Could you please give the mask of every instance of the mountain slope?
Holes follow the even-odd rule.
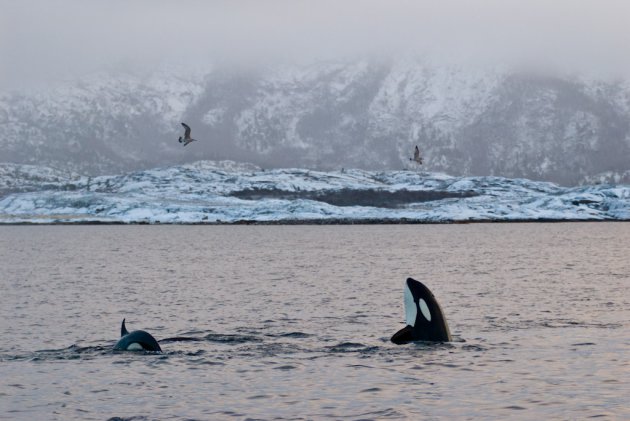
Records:
[[[569,185],[600,179],[630,183],[630,83],[568,78],[533,76],[504,69],[484,70],[434,64],[408,58],[390,62],[369,61],[316,63],[311,65],[266,67],[248,71],[217,68],[193,74],[163,70],[146,76],[98,74],[79,82],[36,93],[6,93],[0,96],[0,162],[35,163],[94,175],[191,162],[201,159],[226,159],[253,162],[264,167],[304,167],[327,170],[351,167],[369,169],[400,169],[408,166],[414,145],[419,144],[425,158],[424,169],[458,175],[498,175],[551,181]],[[193,136],[200,141],[184,149],[176,142],[181,130],[179,121],[187,121],[193,128]]]

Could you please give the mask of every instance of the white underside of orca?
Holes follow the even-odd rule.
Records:
[[[126,350],[133,351],[138,351],[143,350],[143,346],[136,342],[129,344],[126,349]]]
[[[406,324],[414,327],[417,315],[417,308],[415,304],[414,299],[409,286],[405,285],[404,292],[404,305],[406,318]]]

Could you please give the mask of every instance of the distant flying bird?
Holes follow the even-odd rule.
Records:
[[[191,129],[188,125],[182,122],[181,124],[185,129],[184,137],[182,139],[181,135],[178,140],[179,140],[179,143],[183,143],[183,147],[194,141],[196,141],[197,140],[190,137]]]
[[[410,161],[414,161],[420,165],[424,164],[423,163],[421,155],[420,157],[420,152],[418,146],[416,145],[413,158],[409,158]]]

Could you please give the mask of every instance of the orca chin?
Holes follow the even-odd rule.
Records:
[[[452,340],[449,328],[445,317],[440,306],[432,293],[424,284],[409,277],[406,281],[404,292],[404,300],[406,319],[406,326],[397,332],[392,336],[391,341],[396,344],[402,344],[414,341],[431,341],[448,342]]]
[[[138,351],[150,351],[163,352],[155,338],[147,332],[140,330],[134,331],[130,333],[127,330],[125,324],[125,319],[123,319],[121,327],[121,337],[115,346],[113,350]]]

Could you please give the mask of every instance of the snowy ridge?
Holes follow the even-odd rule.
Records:
[[[41,167],[0,164],[0,186],[7,186],[11,178],[13,192],[5,189],[5,196],[0,196],[0,223],[159,223],[322,222],[452,222],[475,221],[603,220],[630,220],[630,185],[604,185],[564,188],[552,183],[496,177],[454,177],[443,174],[411,171],[376,171],[354,170],[325,172],[302,169],[286,169],[264,170],[253,165],[226,161],[200,161],[191,164],[161,168],[113,176],[81,177]],[[20,185],[16,185],[15,174],[21,174]]]
[[[46,186],[49,188],[60,188],[71,180],[80,178],[78,174],[67,171],[59,170],[51,168],[32,165],[26,165],[7,163],[0,163],[0,197],[9,193],[39,190]]]

